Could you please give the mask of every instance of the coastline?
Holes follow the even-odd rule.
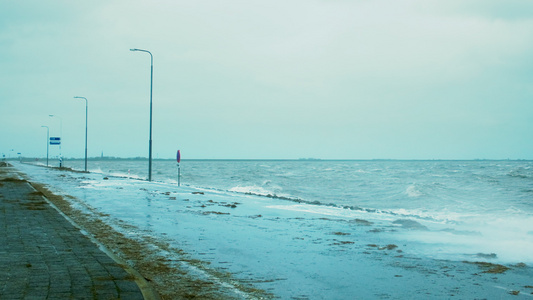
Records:
[[[275,298],[322,299],[329,298],[374,297],[390,299],[458,296],[467,298],[476,297],[527,295],[533,293],[533,282],[527,281],[533,273],[530,266],[517,264],[504,266],[490,262],[490,257],[474,256],[471,261],[448,261],[419,257],[410,244],[391,243],[387,232],[369,234],[377,225],[363,218],[342,218],[311,211],[312,205],[285,203],[281,200],[249,195],[226,194],[221,192],[170,187],[160,183],[133,182],[123,178],[104,178],[97,174],[73,173],[51,169],[38,176],[33,172],[27,175],[36,187],[51,198],[62,211],[142,274],[165,299],[197,295],[205,299],[262,299]],[[103,202],[124,197],[134,203],[143,203],[143,208],[151,211],[135,216],[120,214],[120,208],[110,208]],[[46,184],[43,176],[51,176],[78,189],[60,187],[52,182]],[[153,212],[159,213],[161,219],[168,215],[175,216],[174,229],[168,228],[168,223],[163,224]],[[80,190],[76,197],[67,193]],[[295,286],[294,282],[301,283],[301,287]]]
[[[53,298],[88,299],[99,298],[160,300],[159,296],[140,274],[130,267],[122,260],[110,252],[82,229],[51,202],[47,197],[28,182],[9,164],[0,161],[0,225],[3,229],[0,248],[0,263],[3,277],[0,281],[0,298],[5,299]]]
[[[193,298],[210,299],[263,299],[270,298],[262,291],[243,286],[229,286],[213,278],[211,274],[202,274],[202,269],[206,269],[203,262],[182,256],[179,264],[174,263],[158,253],[162,251],[182,254],[183,250],[170,247],[165,241],[155,239],[147,234],[138,236],[134,239],[129,237],[102,221],[107,216],[95,210],[82,211],[73,207],[70,201],[74,200],[73,196],[55,194],[43,184],[34,182],[25,174],[20,174],[33,188],[42,193],[50,203],[86,235],[99,245],[107,254],[113,258],[126,263],[128,271],[142,277],[136,280],[138,285],[145,290],[145,299],[189,299]],[[127,231],[133,229],[126,224],[121,224],[122,229]],[[69,169],[63,169],[62,171],[82,173]],[[228,277],[228,274],[216,274],[220,277]]]

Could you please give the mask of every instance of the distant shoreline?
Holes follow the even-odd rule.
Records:
[[[533,161],[533,159],[329,159],[309,158],[287,159],[271,159],[267,158],[261,159],[247,159],[231,158],[227,159],[219,158],[207,158],[203,159],[197,158],[193,158],[189,159],[181,159],[181,161],[283,161],[306,162],[324,162],[347,161],[373,162],[374,161],[419,162],[435,161],[436,162],[440,161],[447,162],[451,161],[466,162],[495,161]],[[113,160],[122,161],[146,161],[149,159],[145,157],[133,157],[129,158],[119,157],[93,157],[88,159],[88,161],[109,161]],[[1,160],[3,161],[46,161],[46,157],[24,157],[20,158],[7,158]],[[152,161],[176,161],[176,158],[153,158]],[[71,160],[84,160],[84,158],[62,158],[66,161]],[[53,158],[49,158],[49,160],[56,160],[59,158],[55,157]]]

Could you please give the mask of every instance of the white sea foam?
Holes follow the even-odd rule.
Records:
[[[473,216],[472,214],[468,214],[456,212],[452,212],[444,210],[440,211],[430,211],[422,209],[407,209],[402,208],[398,209],[393,209],[389,211],[391,214],[396,215],[403,217],[430,220],[436,222],[442,223],[457,222]]]
[[[131,174],[129,171],[128,173],[115,171],[110,171],[109,174],[111,176],[127,178],[138,179],[144,179],[144,178],[138,175],[134,174]]]
[[[424,195],[415,184],[408,186],[405,191],[406,194],[410,197],[419,197],[423,195]]]
[[[237,186],[230,189],[228,191],[249,194],[262,195],[266,196],[268,195],[272,195],[276,194],[271,191],[267,190],[262,187],[258,186]]]
[[[95,167],[97,168],[91,168],[89,171],[92,173],[102,174],[104,173],[100,167]]]

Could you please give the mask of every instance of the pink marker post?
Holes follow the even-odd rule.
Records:
[[[177,159],[178,175],[178,188],[180,185],[180,176],[181,178],[180,169],[181,154],[179,149],[177,152]]]

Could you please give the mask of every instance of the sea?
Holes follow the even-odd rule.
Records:
[[[425,235],[424,239],[437,239],[436,243],[448,244],[463,238],[462,244],[469,246],[473,243],[491,253],[497,251],[503,261],[520,261],[533,260],[530,250],[533,245],[533,161],[493,160],[464,161],[422,160],[307,160],[182,160],[179,166],[179,184],[196,188],[259,196],[285,200],[289,203],[303,203],[311,205],[316,209],[342,208],[346,211],[363,212],[384,218],[412,220],[432,224],[432,232],[438,232],[432,238]],[[89,171],[114,176],[147,179],[148,162],[144,160],[89,160]],[[178,165],[175,160],[154,160],[152,170],[152,180],[172,184],[178,184]],[[84,160],[70,160],[65,162],[65,166],[80,170],[84,168]],[[450,235],[441,232],[455,233]]]
[[[147,182],[148,164],[147,160],[104,159],[87,161],[89,174],[42,167],[43,161],[14,165],[32,181],[42,184],[58,195],[63,195],[79,211],[99,219],[129,238],[150,246],[150,253],[171,264],[176,264],[211,282],[220,282],[236,293],[246,284],[282,299],[466,299],[496,299],[532,295],[533,253],[533,161],[352,160],[182,160],[178,166],[176,160],[153,160],[152,182]],[[64,167],[84,171],[84,160],[65,160]]]

